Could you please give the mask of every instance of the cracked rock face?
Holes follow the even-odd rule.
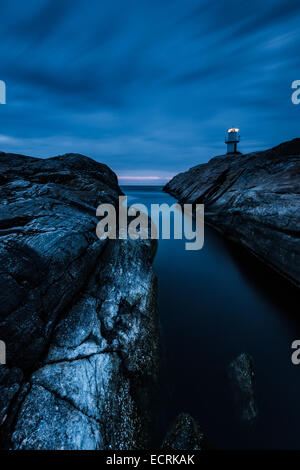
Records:
[[[148,240],[99,240],[96,236],[96,207],[102,203],[116,203],[120,192],[115,175],[108,167],[81,155],[70,154],[49,159],[41,159],[1,153],[0,158],[0,188],[1,202],[0,225],[0,339],[6,341],[7,365],[0,367],[0,447],[15,449],[125,449],[146,448],[150,446],[152,419],[151,410],[158,369],[158,330],[156,314],[156,280],[151,267],[155,246]]]
[[[196,166],[187,171],[176,176],[165,186],[164,190],[172,195],[182,203],[203,203],[205,207],[205,219],[227,237],[241,244],[296,285],[300,287],[300,244],[299,240],[300,226],[299,210],[300,206],[300,139],[296,139],[266,151],[252,153],[245,155],[225,155],[213,158],[207,163]]]

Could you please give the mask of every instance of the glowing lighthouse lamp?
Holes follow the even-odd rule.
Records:
[[[227,145],[227,154],[232,154],[237,153],[237,145],[240,141],[240,137],[239,130],[238,128],[230,128],[229,130],[228,128],[227,134],[225,138],[225,142]]]

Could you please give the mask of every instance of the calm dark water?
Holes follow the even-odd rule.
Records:
[[[159,279],[159,313],[162,327],[163,371],[163,385],[160,401],[160,428],[161,434],[179,412],[189,412],[198,422],[213,447],[234,449],[247,448],[274,449],[300,448],[299,424],[300,420],[300,367],[291,363],[291,342],[300,338],[299,295],[297,291],[257,260],[226,240],[211,228],[205,227],[205,245],[200,251],[185,251],[184,240],[160,240],[153,268]],[[247,352],[253,357],[255,370],[255,387],[259,418],[253,428],[241,427],[234,415],[226,372],[229,362],[242,352]],[[128,205],[134,202],[145,203],[149,208],[151,203],[172,203],[177,202],[158,187],[127,186],[122,188],[128,197]]]

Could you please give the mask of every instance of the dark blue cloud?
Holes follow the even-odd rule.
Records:
[[[226,128],[233,125],[241,128],[243,151],[265,148],[299,135],[300,108],[291,104],[291,82],[300,78],[299,29],[300,5],[298,0],[278,0],[243,2],[232,0],[211,2],[207,0],[127,0],[31,0],[24,2],[14,0],[0,4],[0,50],[1,78],[7,82],[7,105],[0,107],[1,118],[0,149],[41,156],[48,156],[71,151],[84,153],[108,164],[120,174],[170,176],[224,151],[223,139]]]

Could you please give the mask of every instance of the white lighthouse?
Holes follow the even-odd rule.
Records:
[[[227,154],[236,153],[237,153],[237,144],[239,143],[240,139],[239,129],[237,128],[230,128],[229,130],[228,128],[227,134],[225,138],[225,142],[227,145]]]

